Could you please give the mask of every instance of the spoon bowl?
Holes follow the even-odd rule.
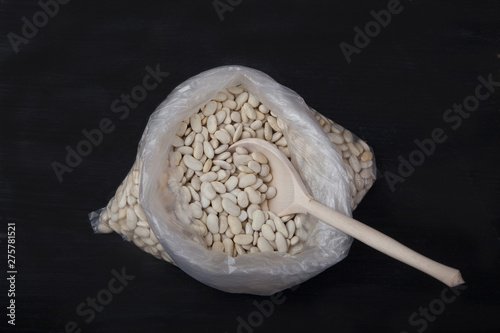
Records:
[[[278,216],[282,216],[297,213],[307,213],[316,217],[321,221],[353,237],[377,250],[428,274],[432,276],[451,287],[465,283],[461,276],[460,271],[432,260],[412,250],[384,234],[356,220],[342,214],[316,201],[309,193],[298,173],[285,155],[274,145],[262,139],[249,138],[240,140],[232,145],[228,150],[232,151],[237,147],[242,147],[251,152],[259,152],[267,158],[273,177],[269,184],[277,189],[277,195],[268,201],[269,210]]]
[[[261,153],[267,158],[270,169],[276,171],[272,173],[273,177],[267,186],[273,186],[278,190],[275,197],[268,201],[269,210],[278,216],[283,216],[295,213],[306,213],[302,206],[297,204],[304,201],[313,199],[309,194],[297,171],[285,155],[272,144],[267,141],[259,139],[241,139],[228,149],[233,150],[237,147],[242,147],[246,149],[250,152],[257,152]]]

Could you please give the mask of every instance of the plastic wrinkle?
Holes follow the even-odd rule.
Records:
[[[101,208],[101,209],[94,211],[88,214],[88,217],[92,228],[95,233],[101,233],[98,229],[98,227],[100,223],[100,217],[101,213],[105,210],[105,208]]]

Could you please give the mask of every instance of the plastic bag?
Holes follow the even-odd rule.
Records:
[[[171,174],[174,169],[169,166],[168,156],[178,125],[196,112],[222,89],[240,84],[280,118],[284,124],[283,133],[286,138],[294,165],[315,199],[350,217],[352,208],[357,205],[373,182],[375,171],[372,152],[369,147],[350,132],[310,109],[299,95],[278,83],[262,72],[240,66],[223,66],[202,73],[186,81],[175,88],[151,116],[140,143],[136,163],[124,182],[116,192],[121,194],[112,199],[106,210],[90,214],[94,229],[103,232],[118,230],[124,237],[137,243],[134,234],[120,228],[116,221],[128,219],[127,212],[132,208],[143,228],[151,227],[149,242],[159,241],[162,248],[156,246],[149,252],[168,261],[172,261],[192,277],[212,287],[229,292],[268,295],[293,286],[314,276],[346,257],[352,241],[351,237],[308,216],[304,223],[309,233],[302,252],[293,255],[274,252],[246,254],[234,258],[222,253],[208,250],[202,241],[187,228],[191,220],[190,214],[182,200]],[[369,175],[365,179],[360,176],[360,162]],[[340,144],[339,136],[344,137]]]

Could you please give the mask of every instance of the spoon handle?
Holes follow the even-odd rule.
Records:
[[[322,221],[383,253],[426,273],[451,287],[465,283],[461,276],[460,271],[432,260],[414,251],[384,234],[358,221],[344,215],[310,198],[310,201],[302,204],[303,208],[310,214],[318,218]]]

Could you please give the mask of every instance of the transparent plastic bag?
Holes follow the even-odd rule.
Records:
[[[322,116],[307,106],[301,97],[291,90],[279,84],[262,72],[240,66],[223,66],[202,73],[189,79],[175,88],[151,116],[140,143],[136,163],[107,209],[90,215],[94,229],[101,232],[117,231],[140,246],[134,233],[120,227],[118,221],[128,218],[127,213],[131,208],[139,216],[138,223],[145,222],[151,230],[153,247],[155,239],[160,245],[147,252],[174,263],[194,278],[212,287],[229,292],[269,295],[307,280],[346,257],[352,242],[352,238],[308,216],[302,216],[308,235],[301,253],[287,254],[272,252],[247,254],[234,257],[207,249],[202,238],[190,231],[191,215],[180,195],[178,182],[172,174],[175,169],[169,166],[169,154],[177,128],[181,122],[187,119],[226,87],[241,85],[282,120],[284,136],[287,140],[293,164],[297,169],[314,198],[320,202],[350,217],[351,211],[360,201],[375,179],[375,166],[371,149],[350,132]],[[369,177],[360,180],[361,169],[353,172],[359,165],[349,165],[351,157],[357,153],[358,163],[362,162]]]

